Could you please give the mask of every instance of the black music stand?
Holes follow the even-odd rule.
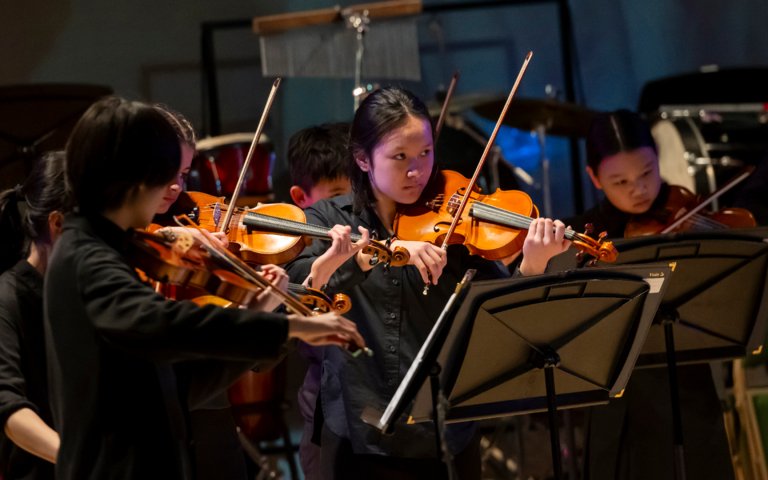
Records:
[[[530,277],[471,283],[451,299],[383,415],[377,416],[371,409],[364,413],[364,421],[384,431],[390,430],[413,400],[411,414],[406,423],[426,421],[439,416],[443,391],[447,402],[446,422],[456,422],[546,410],[549,414],[551,446],[555,479],[562,479],[562,471],[556,410],[605,403],[624,388],[668,282],[671,270],[667,264],[632,267],[580,270]],[[429,391],[424,384],[428,375],[432,380]]]
[[[761,230],[745,231],[732,230],[713,233],[696,233],[647,237],[615,242],[620,253],[617,263],[638,265],[653,262],[666,262],[674,264],[674,278],[664,296],[637,363],[638,367],[667,365],[669,376],[673,422],[675,470],[677,480],[685,479],[683,438],[676,367],[680,364],[737,358],[760,348],[765,340],[765,318],[768,314],[768,243],[764,242],[765,232]]]

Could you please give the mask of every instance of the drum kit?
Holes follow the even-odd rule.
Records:
[[[530,187],[537,187],[541,189],[542,197],[542,213],[548,217],[552,216],[550,161],[547,155],[547,137],[551,135],[577,138],[586,136],[590,122],[597,112],[575,104],[552,99],[541,99],[522,98],[513,100],[503,122],[506,126],[535,133],[539,148],[539,163],[541,178],[537,180],[519,166],[509,165],[513,170],[516,180]],[[487,139],[465,119],[464,113],[471,111],[488,120],[496,120],[505,102],[506,97],[484,94],[470,94],[455,97],[449,106],[446,126],[459,130],[484,146]],[[501,182],[496,181],[505,165],[510,163],[498,160],[501,151],[497,150],[497,162],[489,158],[491,180],[486,182],[487,190],[492,191],[496,188],[509,188]],[[440,104],[436,102],[429,105],[430,113],[434,115],[440,110]]]
[[[253,139],[253,133],[235,133],[200,139],[197,144],[197,153],[192,163],[186,186],[188,190],[204,192],[216,196],[231,198],[233,193]],[[266,135],[261,135],[247,172],[245,178],[238,204],[249,205],[271,200],[272,196],[271,174],[275,159],[272,144]]]
[[[768,113],[763,103],[737,104],[663,105],[659,108],[651,131],[658,146],[661,176],[670,183],[683,186],[696,193],[706,195],[712,194],[721,186],[748,166],[756,166],[768,150]]]

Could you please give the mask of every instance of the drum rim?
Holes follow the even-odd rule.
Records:
[[[196,147],[198,151],[206,150],[210,150],[226,146],[245,144],[250,144],[253,140],[254,133],[242,132],[227,134],[199,139],[196,143]],[[265,134],[263,132],[259,139],[259,144],[265,144],[270,142],[269,137]]]

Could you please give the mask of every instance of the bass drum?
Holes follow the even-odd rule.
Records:
[[[248,154],[253,137],[253,133],[235,133],[221,136],[204,138],[197,142],[197,153],[192,163],[187,183],[187,189],[191,191],[200,191],[211,195],[232,198],[239,176]],[[268,138],[262,134],[253,155],[240,192],[240,196],[254,198],[260,201],[268,199],[272,191],[271,173],[275,158],[272,146]]]
[[[672,113],[662,111],[661,118],[652,127],[652,133],[659,150],[660,171],[662,178],[671,184],[681,185],[698,194],[705,195],[711,194],[740,172],[746,165],[758,165],[768,147],[768,129],[763,112],[750,110],[750,104],[739,107],[726,105],[718,107],[676,110]]]

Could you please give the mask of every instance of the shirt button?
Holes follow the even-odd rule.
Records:
[[[392,283],[394,286],[398,286],[400,284],[399,279],[395,278],[393,280],[392,278]]]
[[[391,312],[387,314],[388,318],[391,319],[395,319],[397,315],[393,312]]]
[[[391,344],[388,348],[390,352],[394,353],[395,351],[396,353],[396,347],[392,345]]]
[[[388,386],[390,386],[390,387],[395,385],[395,380],[391,379],[390,378],[387,382]]]

